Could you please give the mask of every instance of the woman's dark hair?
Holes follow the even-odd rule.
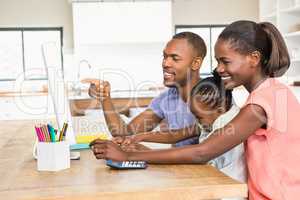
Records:
[[[198,35],[194,33],[190,32],[181,32],[176,34],[171,38],[174,39],[186,39],[189,44],[193,47],[197,54],[197,56],[199,56],[203,59],[205,58],[207,51],[206,45],[203,39]]]
[[[193,97],[197,95],[197,99],[209,106],[210,108],[215,109],[221,107],[225,107],[227,112],[227,110],[229,110],[232,104],[232,90],[226,90],[219,74],[215,71],[214,70],[213,75],[213,76],[202,79],[192,88],[191,93],[191,97]]]
[[[258,23],[250,21],[240,20],[242,21],[237,21],[227,26],[219,36],[218,39],[230,42],[232,48],[240,53],[245,54],[251,53],[257,50],[261,55],[261,61],[262,69],[265,74],[270,77],[277,77],[281,76],[286,72],[290,65],[290,59],[286,45],[280,33],[276,27],[272,24],[268,22],[264,22]]]

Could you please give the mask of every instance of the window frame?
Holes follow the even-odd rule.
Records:
[[[35,80],[47,80],[47,78],[27,78],[25,75],[26,69],[25,60],[24,41],[24,32],[27,31],[59,31],[60,33],[60,40],[61,56],[62,70],[64,69],[63,60],[63,27],[0,27],[0,32],[3,31],[19,31],[21,32],[22,48],[22,68],[24,76],[24,80],[28,81]],[[0,81],[16,81],[16,79],[6,78],[8,79],[0,79]]]
[[[175,25],[174,29],[174,33],[176,34],[178,29],[187,29],[192,28],[190,29],[197,28],[208,28],[209,30],[210,38],[209,42],[210,46],[209,48],[207,46],[207,49],[209,49],[210,54],[211,55],[209,59],[211,64],[210,68],[212,73],[213,69],[214,66],[212,66],[213,61],[212,54],[212,48],[213,50],[212,43],[212,28],[224,28],[229,24],[208,24],[206,25]],[[207,76],[211,74],[211,73],[201,73],[201,71],[200,70],[200,75]]]

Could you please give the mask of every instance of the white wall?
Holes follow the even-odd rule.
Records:
[[[0,0],[0,27],[53,27],[62,26],[64,29],[64,47],[65,53],[68,52],[64,57],[66,74],[67,79],[72,79],[76,78],[76,69],[78,65],[78,60],[76,61],[72,55],[73,43],[73,28],[72,5],[69,0]],[[235,20],[244,19],[258,20],[258,0],[173,0],[172,11],[172,19],[174,25],[181,25],[192,24],[196,25],[211,24],[227,24]],[[0,116],[0,119],[21,118],[39,118],[42,116],[38,115],[34,117],[29,113],[25,112],[21,109],[16,109],[16,105],[14,99],[8,100],[2,98],[0,104],[2,108],[6,108],[7,112]],[[44,101],[40,99],[34,100],[28,99],[28,102],[31,102],[32,107],[41,107]],[[147,59],[150,54],[148,53],[138,56]],[[154,68],[160,70],[160,66],[155,65]],[[129,56],[130,52],[128,50],[128,54],[124,54],[124,56]],[[15,117],[18,110],[19,112],[19,116]],[[162,48],[158,45],[157,49]],[[13,109],[13,113],[10,117],[11,112]],[[158,56],[161,56],[160,52]]]
[[[73,31],[72,10],[72,6],[69,0],[0,0],[0,27],[14,27],[18,26],[23,27],[39,26],[43,27],[48,26],[63,26],[64,30],[64,38],[65,50],[68,50],[73,47]],[[173,18],[173,24],[192,24],[196,25],[203,24],[227,24],[235,20],[242,19],[258,20],[258,0],[181,0],[173,0],[172,12]]]
[[[73,45],[73,21],[71,0],[0,0],[0,27],[36,27],[63,26],[64,30],[64,64],[67,80],[72,80],[76,79],[77,68],[78,64],[78,59],[72,55]],[[172,23],[175,25],[184,25],[223,24],[227,24],[235,20],[244,19],[258,20],[258,0],[178,0],[172,0]],[[157,48],[159,52],[157,56],[161,56],[161,51],[163,47],[160,46]],[[155,69],[160,70],[160,63],[153,65]],[[105,67],[109,67],[109,65],[105,65]]]
[[[236,20],[245,19],[251,20],[258,21],[259,17],[259,0],[173,0],[173,24],[178,25],[183,25],[190,24],[188,25],[222,24],[228,24]]]

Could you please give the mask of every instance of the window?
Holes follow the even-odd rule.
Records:
[[[62,48],[62,28],[0,28],[0,80],[8,81],[15,80],[21,75],[24,75],[25,80],[42,80],[46,79],[46,74],[42,54],[42,45],[49,42],[53,42],[59,46],[60,52]],[[61,58],[61,64],[62,62],[62,56]]]
[[[16,79],[16,75],[22,73],[23,71],[22,40],[22,33],[19,31],[11,31],[7,30],[9,31],[0,31],[0,71],[1,69],[0,78],[2,80],[11,80]]]
[[[201,36],[205,42],[205,43],[207,47],[207,54],[203,62],[200,72],[201,75],[206,75],[210,74],[217,64],[215,59],[214,56],[214,46],[219,35],[225,27],[225,25],[197,25],[193,26],[183,25],[177,25],[179,26],[175,26],[175,32],[177,33],[187,31],[195,33]]]

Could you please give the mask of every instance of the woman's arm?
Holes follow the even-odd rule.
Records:
[[[240,113],[229,123],[224,128],[216,130],[209,138],[202,143],[197,145],[191,145],[184,147],[174,148],[163,150],[155,150],[144,152],[124,152],[115,144],[110,141],[103,141],[97,140],[91,143],[93,151],[97,159],[110,159],[118,161],[127,160],[144,160],[150,163],[200,163],[202,164],[226,152],[244,141],[258,129],[266,124],[266,114],[262,107],[255,105],[248,105],[241,109]]]

